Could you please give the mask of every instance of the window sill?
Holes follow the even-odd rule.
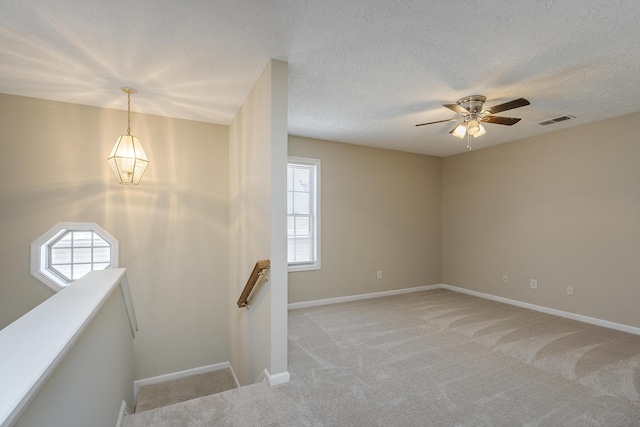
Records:
[[[288,266],[288,271],[289,273],[298,272],[310,271],[319,270],[321,269],[319,264],[314,264],[310,265],[302,265]]]

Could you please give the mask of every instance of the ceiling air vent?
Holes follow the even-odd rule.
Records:
[[[567,115],[559,117],[540,122],[537,124],[544,126],[549,125],[560,122],[576,118],[575,116]]]

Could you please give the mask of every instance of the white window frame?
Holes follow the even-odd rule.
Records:
[[[101,227],[95,223],[65,222],[61,222],[54,226],[31,243],[31,252],[30,267],[31,275],[47,286],[57,292],[63,289],[70,284],[57,273],[51,269],[49,261],[50,253],[50,245],[54,244],[62,235],[70,231],[91,231],[97,234],[110,245],[110,264],[108,268],[118,268],[118,241]]]
[[[301,157],[289,156],[287,165],[292,164],[313,165],[315,189],[312,214],[314,226],[312,230],[315,246],[314,250],[315,260],[309,263],[288,263],[288,272],[295,272],[317,270],[321,269],[321,202],[321,163],[320,159]]]

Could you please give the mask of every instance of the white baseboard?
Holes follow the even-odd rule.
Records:
[[[270,376],[270,375],[267,369],[265,368],[261,374],[258,377],[255,382],[255,383],[259,383],[264,381],[268,381],[268,379]]]
[[[240,384],[236,375],[235,370],[234,370],[232,365],[228,362],[229,364],[229,368],[233,377],[236,388],[239,388],[240,386]]]
[[[116,424],[116,427],[122,427],[124,422],[124,419],[127,414],[127,405],[126,401],[123,400],[120,408],[119,413]]]
[[[178,379],[194,375],[206,373],[230,368],[230,362],[223,362],[216,364],[208,365],[181,371],[148,378],[134,381],[134,401],[136,405],[140,387],[144,386]],[[237,385],[237,379],[234,372],[233,375]]]
[[[640,335],[640,328],[586,316],[560,310],[519,301],[449,285],[445,284],[432,285],[378,292],[340,297],[311,301],[294,303],[288,304],[288,310],[355,301],[402,294],[437,289],[446,289],[504,303],[579,321],[625,332],[637,335]]]
[[[268,380],[271,387],[283,384],[290,382],[290,375],[288,371],[272,375],[270,375]]]
[[[630,326],[577,314],[560,310],[532,304],[479,292],[449,285],[443,284],[441,288],[478,297],[508,304],[537,311],[587,323],[608,328],[630,333],[636,335],[640,335],[640,328]]]
[[[288,371],[272,375],[269,372],[266,367],[255,382],[255,383],[259,383],[267,380],[268,385],[271,387],[283,384],[290,382],[290,375]]]
[[[437,289],[442,287],[442,285],[438,284],[437,285],[419,286],[420,287],[407,288],[363,294],[332,298],[287,304],[289,310],[300,308],[304,308],[325,305],[362,300],[366,299],[390,296],[408,293]]]

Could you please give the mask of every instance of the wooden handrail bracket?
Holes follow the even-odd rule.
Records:
[[[254,289],[260,278],[268,280],[268,277],[266,273],[270,268],[270,260],[259,260],[255,265],[251,274],[247,282],[237,303],[238,308],[249,307],[248,301]]]

